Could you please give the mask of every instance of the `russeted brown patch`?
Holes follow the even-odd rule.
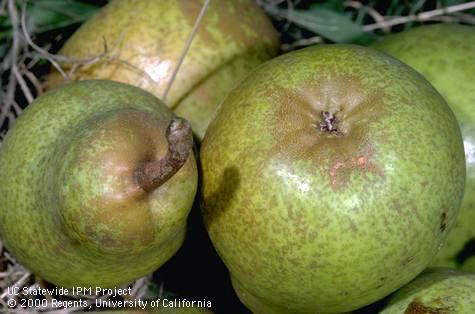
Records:
[[[421,301],[414,300],[409,304],[404,313],[405,314],[449,314],[449,310],[451,310],[447,307],[433,307],[427,306],[420,302]]]
[[[329,177],[329,182],[334,189],[344,188],[349,181],[352,173],[356,171],[376,174],[381,177],[385,175],[373,158],[376,150],[374,146],[370,132],[370,125],[378,120],[385,112],[381,92],[372,92],[362,86],[361,80],[350,76],[343,76],[339,74],[334,77],[330,76],[320,80],[313,81],[297,90],[282,88],[275,88],[268,92],[268,96],[275,103],[274,115],[276,120],[275,127],[272,131],[275,137],[275,144],[270,153],[273,157],[277,156],[282,159],[295,161],[304,160],[311,160],[315,165],[315,169],[327,172]],[[322,112],[330,112],[337,117],[337,132],[329,132],[321,131]]]

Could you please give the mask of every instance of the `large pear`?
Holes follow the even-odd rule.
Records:
[[[101,78],[125,82],[145,89],[160,98],[179,115],[189,120],[196,135],[201,139],[219,104],[227,93],[242,77],[259,64],[273,57],[277,52],[279,43],[277,34],[268,18],[253,0],[211,0],[182,65],[166,97],[165,92],[171,80],[194,24],[204,4],[204,0],[112,0],[95,16],[80,27],[65,44],[59,54],[75,59],[92,60],[85,65],[63,64],[66,73],[75,67],[71,79],[76,80]],[[50,88],[63,83],[65,79],[56,71],[47,79]]]
[[[440,94],[416,71],[387,55],[368,48],[348,45],[325,45],[305,49],[280,56],[262,65],[229,94],[207,132],[201,147],[203,178],[203,213],[206,226],[213,243],[230,272],[234,287],[243,303],[256,313],[339,313],[353,310],[382,298],[410,281],[426,267],[446,237],[458,212],[464,188],[465,166],[462,138],[454,115]]]
[[[384,314],[452,314],[471,314],[475,313],[475,273],[458,271],[451,269],[434,268],[425,271],[413,281],[403,288],[395,293],[388,305],[379,313]]]
[[[418,27],[405,32],[388,36],[373,46],[401,60],[423,74],[444,97],[453,111],[461,128],[464,141],[466,161],[467,179],[464,197],[459,216],[454,227],[449,236],[448,240],[434,260],[433,264],[438,266],[457,267],[461,266],[467,269],[464,264],[470,254],[463,251],[474,247],[475,241],[475,81],[475,27],[452,24],[438,24],[434,25]],[[470,270],[475,271],[475,267],[471,266]]]
[[[9,131],[0,151],[0,237],[9,251],[36,275],[59,286],[112,287],[123,284],[154,271],[176,252],[184,240],[187,216],[191,208],[197,186],[197,167],[191,150],[192,135],[188,125],[181,120],[174,118],[172,112],[153,95],[133,86],[111,81],[84,81],[70,84],[46,93],[29,105]]]

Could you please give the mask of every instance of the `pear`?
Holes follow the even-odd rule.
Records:
[[[74,67],[71,79],[76,80],[101,78],[124,82],[143,88],[161,98],[176,114],[189,120],[196,135],[201,139],[219,104],[231,88],[246,74],[256,66],[274,56],[278,50],[279,42],[277,34],[268,18],[253,0],[211,0],[185,58],[169,91],[165,91],[170,83],[194,24],[204,4],[204,0],[162,0],[158,1],[142,0],[112,0],[95,16],[80,27],[65,44],[59,53],[69,58],[95,61],[78,66],[73,64],[64,64],[65,71],[69,72]],[[48,84],[51,88],[64,82],[63,77],[56,72],[48,77]]]
[[[461,260],[456,257],[462,254],[468,257],[468,252],[463,252],[466,245],[475,240],[475,86],[474,82],[475,68],[475,27],[452,24],[435,24],[415,28],[401,33],[390,35],[374,45],[375,48],[385,52],[409,65],[425,76],[444,97],[453,111],[459,123],[464,140],[467,177],[466,187],[459,217],[445,244],[434,260],[433,265],[437,266],[454,267],[463,266],[465,259]],[[470,270],[475,271],[475,267],[471,266]],[[475,255],[475,251],[471,254]]]
[[[380,313],[383,314],[417,314],[421,313],[448,314],[470,314],[475,313],[475,273],[468,272],[464,272],[452,269],[435,268],[427,270],[406,286],[395,293],[389,303]]]
[[[185,121],[174,117],[172,112],[154,96],[136,87],[117,82],[96,80],[72,83],[44,94],[29,105],[9,131],[0,152],[0,237],[9,251],[36,275],[61,287],[115,287],[152,272],[170,258],[178,249],[184,240],[187,216],[190,211],[197,188],[197,166],[192,152],[192,136],[189,124]]]
[[[353,310],[380,299],[412,280],[426,267],[446,237],[456,217],[463,193],[465,177],[465,163],[462,137],[454,115],[440,94],[417,72],[395,59],[372,49],[348,45],[320,45],[285,54],[262,65],[229,94],[207,131],[201,147],[200,157],[202,169],[203,218],[210,238],[230,272],[232,283],[240,299],[255,313],[339,313]]]

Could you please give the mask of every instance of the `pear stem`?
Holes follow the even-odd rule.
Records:
[[[135,178],[140,187],[147,192],[149,192],[159,187],[175,174],[184,164],[188,158],[192,150],[193,142],[191,127],[188,121],[180,118],[173,118],[166,131],[166,136],[168,143],[168,150],[165,156],[158,160],[154,161],[145,162],[138,167],[134,172]]]
[[[330,112],[326,111],[322,111],[322,120],[319,126],[320,126],[320,131],[325,132],[337,132],[338,130],[336,127],[338,121],[334,114]]]

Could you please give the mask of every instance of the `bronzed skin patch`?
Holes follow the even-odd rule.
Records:
[[[146,115],[134,110],[124,110],[104,120],[100,120],[84,134],[79,134],[78,142],[74,143],[76,152],[76,157],[70,160],[70,165],[63,170],[68,177],[63,177],[64,183],[69,186],[65,193],[70,193],[76,189],[84,189],[82,181],[76,181],[70,174],[82,175],[85,169],[90,168],[92,175],[91,182],[101,183],[99,195],[86,195],[76,199],[79,204],[72,208],[66,207],[62,214],[67,224],[75,224],[79,222],[76,218],[79,213],[76,209],[81,208],[82,216],[90,221],[81,220],[81,224],[68,226],[77,232],[71,236],[82,242],[90,241],[94,246],[113,251],[121,251],[129,247],[147,247],[153,242],[155,230],[153,219],[148,203],[148,193],[142,189],[136,181],[133,172],[144,162],[158,159],[165,154],[166,148],[163,131],[159,121],[152,120]],[[67,202],[62,206],[72,203]]]
[[[284,88],[274,89],[270,91],[277,100],[276,119],[277,120],[275,132],[277,140],[277,145],[271,153],[287,160],[310,160],[318,167],[326,167],[329,177],[329,182],[335,190],[346,187],[353,172],[372,173],[384,178],[383,170],[377,165],[377,161],[373,159],[375,148],[370,139],[372,135],[369,129],[370,124],[375,123],[385,115],[381,101],[383,95],[381,90],[372,95],[362,85],[358,78],[349,76],[343,77],[338,74],[332,74],[328,79],[316,82],[311,86],[305,86],[300,90],[289,90]],[[351,94],[344,91],[351,90]]]

